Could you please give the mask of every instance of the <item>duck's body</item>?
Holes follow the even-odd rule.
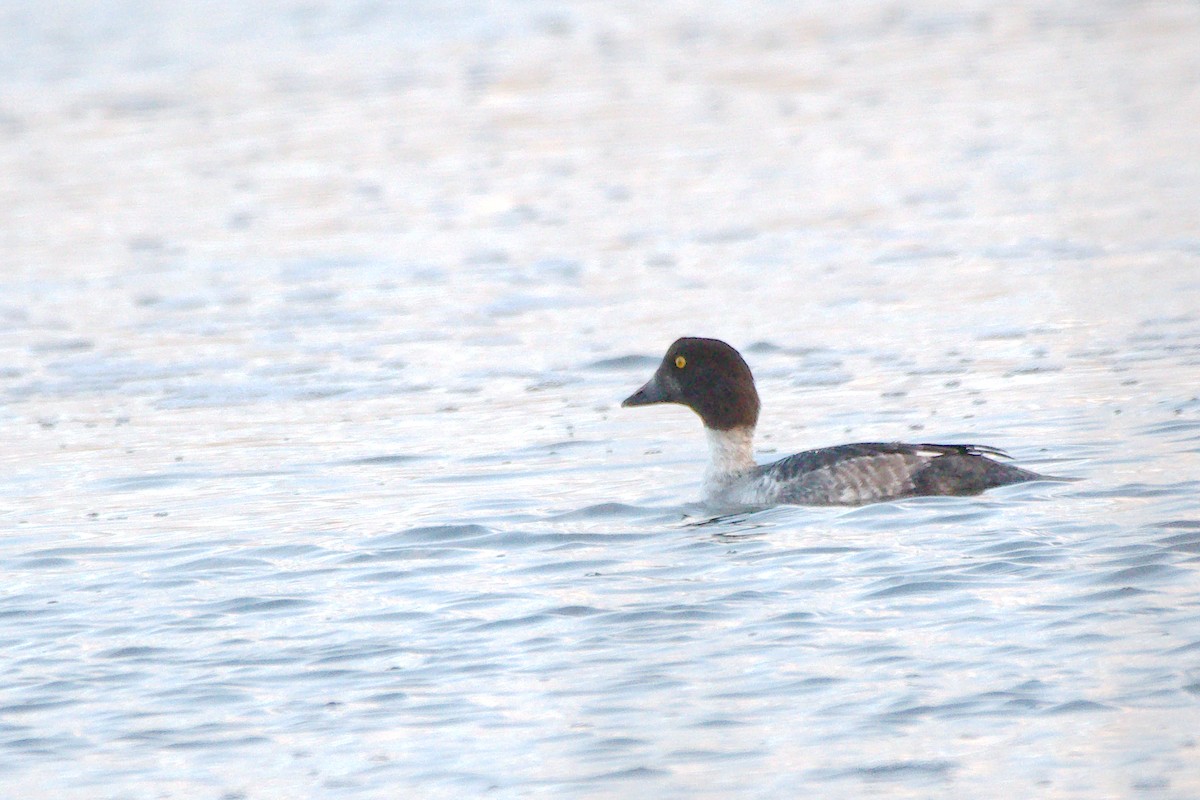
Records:
[[[903,443],[853,443],[802,452],[772,463],[727,471],[711,470],[706,479],[706,500],[723,505],[767,506],[781,503],[803,505],[857,505],[922,495],[972,495],[997,486],[1041,478],[1038,474],[993,460],[984,454],[1000,455],[999,451],[972,445],[907,444]]]
[[[778,504],[819,505],[856,505],[922,495],[972,495],[999,486],[1047,477],[997,461],[989,456],[1006,457],[1003,452],[987,446],[889,443],[855,443],[802,452],[766,465],[758,465],[753,459],[753,437],[760,404],[749,367],[735,349],[717,339],[681,338],[672,345],[652,379],[622,403],[623,407],[673,402],[689,406],[700,416],[708,432],[710,460],[705,476],[705,501],[718,506],[768,506]]]

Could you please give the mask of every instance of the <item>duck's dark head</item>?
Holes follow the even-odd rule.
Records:
[[[658,369],[650,380],[621,404],[626,407],[660,403],[675,403],[687,406],[699,415],[706,427],[716,430],[728,430],[756,425],[760,405],[752,374],[746,362],[733,347],[717,339],[686,337],[677,340],[671,345]]]

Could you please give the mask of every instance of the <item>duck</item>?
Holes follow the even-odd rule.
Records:
[[[700,417],[708,439],[709,460],[704,476],[704,502],[709,506],[766,507],[777,505],[856,506],[919,496],[974,496],[995,487],[1037,480],[1061,480],[1003,462],[1010,458],[1004,451],[987,445],[886,442],[851,443],[804,451],[767,464],[757,464],[752,446],[761,403],[750,367],[735,347],[715,338],[685,337],[677,339],[668,349],[652,378],[622,402],[622,408],[668,403],[686,406]]]

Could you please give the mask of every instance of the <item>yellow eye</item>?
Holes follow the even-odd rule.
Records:
[[[685,356],[680,355],[676,357],[675,362],[674,362],[677,368],[682,369],[685,367],[687,362]]]

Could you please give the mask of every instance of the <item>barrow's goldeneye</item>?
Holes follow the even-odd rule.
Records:
[[[856,505],[922,495],[972,495],[997,486],[1027,481],[1052,478],[990,459],[1008,456],[1000,450],[986,446],[958,444],[855,443],[805,451],[763,466],[754,462],[752,442],[761,404],[747,363],[735,349],[721,340],[686,337],[674,341],[651,380],[622,402],[624,407],[664,403],[684,404],[698,414],[706,427],[711,458],[705,476],[705,500],[716,505],[761,506],[780,504],[819,505]]]

